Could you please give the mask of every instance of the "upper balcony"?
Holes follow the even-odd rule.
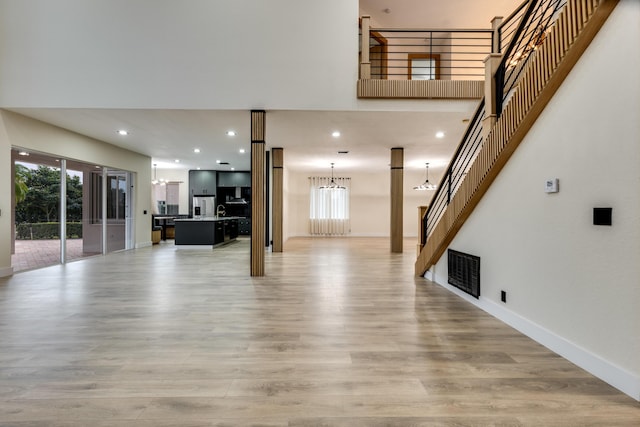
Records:
[[[484,95],[485,61],[491,53],[501,53],[501,47],[508,45],[524,10],[527,1],[505,20],[500,17],[493,18],[490,29],[414,29],[370,28],[370,16],[363,16],[360,21],[359,78],[357,88],[358,98],[415,99],[481,99]],[[368,45],[368,49],[361,48]]]

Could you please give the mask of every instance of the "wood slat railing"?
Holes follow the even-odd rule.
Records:
[[[416,98],[425,99],[478,99],[482,98],[484,91],[484,80],[469,81],[459,80],[392,80],[369,79],[365,80],[358,80],[357,85],[357,92],[358,98],[383,98],[406,99]]]
[[[534,58],[529,63],[512,97],[486,139],[476,159],[469,169],[465,178],[436,226],[430,235],[415,264],[415,275],[422,276],[440,258],[457,233],[535,122],[571,70],[593,39],[617,4],[619,0],[570,0],[542,44],[538,47]]]

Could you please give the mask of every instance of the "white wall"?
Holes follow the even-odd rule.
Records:
[[[364,237],[388,237],[390,233],[390,170],[385,170],[378,173],[356,173],[344,172],[339,175],[351,178],[351,236]],[[298,171],[288,171],[285,177],[285,185],[287,189],[285,196],[286,209],[285,234],[290,237],[309,235],[308,223],[309,205],[309,185],[308,178],[311,174]],[[404,182],[403,233],[405,237],[415,238],[418,233],[418,206],[427,204],[432,192],[413,191],[412,187],[424,181],[424,175],[405,173]]]
[[[187,2],[171,0],[56,0],[0,0],[0,107],[97,107],[112,108],[273,109],[350,109],[356,102],[355,98],[358,64],[358,0],[191,0]]]
[[[515,324],[564,356],[640,400],[640,246],[640,84],[640,2],[623,0],[580,60],[452,243],[450,248],[481,257],[481,307]],[[592,207],[613,207],[613,226],[592,226]],[[435,278],[438,283],[447,284],[446,254],[435,266]],[[543,192],[545,179],[560,178],[560,193],[548,195]],[[507,291],[507,304],[500,303],[500,290]]]
[[[11,173],[13,173],[11,151],[11,144],[4,123],[4,117],[0,114],[0,166],[0,202],[0,243],[0,277],[11,275],[13,271],[11,264],[12,239],[13,229],[11,210],[12,210],[12,184]]]
[[[11,257],[10,251],[11,243],[11,191],[10,187],[11,177],[11,147],[15,146],[42,153],[55,155],[66,158],[132,172],[136,175],[134,223],[135,230],[134,241],[135,246],[150,244],[151,236],[150,185],[143,184],[150,182],[151,159],[146,156],[126,150],[38,121],[7,111],[0,111],[0,165],[0,207],[2,214],[0,218],[0,274],[10,273]],[[149,214],[143,215],[144,209]]]

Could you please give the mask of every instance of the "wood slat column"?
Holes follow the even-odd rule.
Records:
[[[273,190],[272,201],[273,205],[272,224],[273,224],[272,229],[273,234],[272,239],[273,241],[272,252],[283,252],[283,171],[284,161],[282,148],[272,148],[272,158]]]
[[[265,240],[265,228],[266,200],[265,177],[265,111],[259,110],[251,110],[251,117],[251,223],[251,276],[264,276]]]
[[[391,207],[390,212],[391,250],[392,253],[403,253],[403,148],[391,148],[391,184],[390,189]]]

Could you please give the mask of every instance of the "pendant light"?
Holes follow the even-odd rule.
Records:
[[[421,191],[428,190],[434,190],[438,187],[436,185],[429,182],[428,173],[429,163],[426,163],[426,179],[423,183],[418,186],[416,186],[412,189]]]
[[[158,184],[160,182],[157,179],[157,164],[154,164],[154,177],[152,181],[150,182],[154,185]]]
[[[331,163],[331,180],[329,184],[327,185],[320,186],[319,189],[338,190],[342,190],[346,188],[347,187],[341,186],[339,185],[335,182],[333,173],[334,169],[334,163]]]
[[[167,182],[163,179],[161,178],[159,181],[157,178],[157,164],[154,164],[154,179],[150,182],[154,185],[160,184],[161,185],[166,185]]]

